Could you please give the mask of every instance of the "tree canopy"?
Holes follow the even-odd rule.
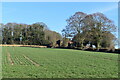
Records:
[[[62,36],[58,33],[54,31],[49,30],[46,24],[41,22],[39,22],[29,25],[25,24],[9,23],[8,23],[4,25],[2,25],[3,29],[2,30],[2,36],[3,38],[2,43],[5,44],[18,44],[33,45],[45,45],[47,46],[51,44],[55,46],[57,39],[58,41],[61,37]]]
[[[113,21],[106,17],[104,14],[100,13],[87,14],[82,12],[77,12],[68,19],[67,20],[67,27],[66,25],[65,29],[62,30],[64,36],[67,37],[72,37],[72,41],[75,43],[74,46],[79,47],[81,47],[82,50],[84,48],[86,44],[96,45],[97,49],[105,47],[104,48],[112,47],[111,48],[115,47],[114,46],[114,42],[113,41],[115,40],[115,36],[111,33],[114,32],[116,30],[116,26],[115,26]]]
[[[99,13],[87,14],[83,12],[76,12],[75,14],[70,17],[66,20],[67,24],[63,30],[62,31],[62,37],[61,34],[56,32],[49,29],[45,23],[41,22],[37,22],[30,25],[26,24],[10,23],[5,24],[1,24],[1,25],[0,29],[2,33],[0,33],[0,39],[2,39],[2,43],[5,44],[17,44],[34,45],[43,45],[56,47],[57,46],[67,47],[69,46],[68,44],[70,41],[70,46],[75,47],[79,47],[80,49],[84,49],[87,44],[90,44],[90,48],[93,45],[95,45],[98,50],[101,48],[110,48],[110,49],[114,48],[116,40],[115,34],[114,36],[113,33],[114,32],[116,31],[116,26],[115,26],[113,21],[106,17],[103,13]]]

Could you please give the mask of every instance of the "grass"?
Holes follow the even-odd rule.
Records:
[[[75,50],[67,49],[63,49],[45,48],[40,48],[22,47],[3,47],[2,57],[3,65],[3,78],[118,78],[118,54],[107,53],[99,52],[94,52]],[[11,59],[14,63],[12,66],[11,63],[9,59],[7,58],[11,58]],[[38,64],[40,66],[36,66],[34,63]],[[30,59],[27,59],[23,56],[25,56]],[[7,55],[10,54],[10,56]],[[34,62],[31,62],[32,61]]]

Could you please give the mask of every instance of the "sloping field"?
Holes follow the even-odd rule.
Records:
[[[67,49],[41,48],[22,47],[2,47],[3,51],[2,53],[3,67],[3,77],[6,78],[117,78],[118,76],[118,63],[120,60],[118,60],[118,54],[107,53],[97,52],[92,52],[76,50]]]

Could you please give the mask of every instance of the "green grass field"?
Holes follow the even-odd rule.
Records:
[[[2,47],[2,54],[3,74],[3,78],[118,78],[118,60],[118,54],[109,53],[95,52],[84,51],[68,49],[63,49],[45,48],[40,48],[22,47]]]

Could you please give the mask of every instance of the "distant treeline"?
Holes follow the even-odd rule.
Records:
[[[116,30],[116,26],[115,26],[113,21],[106,17],[104,14],[100,13],[87,14],[82,12],[76,12],[76,13],[66,20],[67,21],[67,25],[66,25],[65,29],[62,30],[62,36],[61,34],[54,31],[52,31],[48,28],[46,24],[42,22],[38,22],[30,25],[26,24],[10,23],[5,24],[1,24],[2,28],[2,44],[15,44],[32,45],[42,45],[50,47],[60,47],[69,48],[86,49],[98,49],[96,50],[102,49],[106,49],[111,50],[115,49],[115,46],[117,42],[117,38],[116,37],[113,33],[114,32],[115,34]]]
[[[22,24],[12,23],[8,23],[4,25],[5,24],[1,24],[2,26],[2,39],[3,37],[2,41],[2,44],[16,44],[31,45],[41,45],[50,46],[48,45],[54,46],[56,45],[56,41],[61,39],[62,37],[60,34],[54,31],[49,30],[45,24],[41,22],[37,22],[39,23],[30,24],[32,25]]]

